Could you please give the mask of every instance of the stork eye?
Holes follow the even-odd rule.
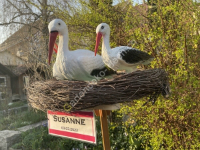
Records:
[[[104,26],[101,26],[101,29],[104,29]]]
[[[58,25],[61,25],[61,23],[58,23]]]

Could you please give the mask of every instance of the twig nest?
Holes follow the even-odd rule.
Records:
[[[28,94],[28,99],[32,107],[44,111],[50,110],[57,111],[68,111],[81,110],[95,107],[101,105],[108,105],[112,104],[129,102],[135,100],[139,99],[143,97],[150,97],[150,100],[155,101],[161,93],[164,97],[169,97],[169,85],[168,81],[167,74],[163,69],[149,69],[151,70],[137,71],[129,74],[119,75],[111,80],[99,80],[101,81],[94,80],[90,82],[76,81],[71,81],[65,80],[59,81],[55,80],[39,81],[33,83],[27,88]]]

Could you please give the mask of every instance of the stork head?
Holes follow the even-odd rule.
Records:
[[[102,23],[98,25],[96,29],[96,35],[97,33],[96,38],[95,53],[95,57],[98,50],[98,47],[102,36],[104,36],[110,34],[110,29],[109,25],[105,23]]]
[[[48,26],[49,32],[49,48],[48,59],[48,63],[50,64],[53,51],[55,40],[56,42],[56,38],[58,34],[61,35],[63,35],[67,33],[68,31],[67,24],[66,26],[65,22],[60,19],[55,19],[51,21]]]

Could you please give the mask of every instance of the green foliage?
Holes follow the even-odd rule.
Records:
[[[22,145],[18,144],[19,148],[22,148],[26,150],[33,149],[31,150],[45,149],[49,148],[53,150],[65,150],[66,148],[70,150],[74,147],[79,148],[81,147],[81,143],[80,142],[72,141],[74,140],[69,140],[62,138],[57,137],[48,135],[48,128],[46,127],[41,127],[37,129],[32,130],[34,131],[27,132],[22,135],[23,139],[21,144]]]
[[[88,150],[98,149],[97,150],[103,149],[102,145],[100,127],[99,120],[97,120],[97,130],[99,131],[97,135],[98,136],[97,139],[99,139],[97,145],[92,145],[87,143],[83,143],[79,141],[75,141],[70,139],[63,138],[49,135],[47,126],[42,126],[38,128],[34,129],[30,131],[24,132],[22,135],[22,140],[21,142],[14,145],[13,148],[22,148],[25,150],[36,150],[41,149],[41,150],[45,149],[54,150],[67,150],[65,149],[71,150],[74,148],[79,148],[80,150],[84,150],[86,146]]]
[[[111,46],[122,45],[127,44],[127,43],[122,26],[123,24],[123,19],[126,15],[121,11],[122,5],[115,7],[112,5],[112,1],[94,0],[89,0],[91,1],[87,2],[84,0],[78,0],[77,5],[74,9],[75,10],[69,12],[64,10],[59,10],[54,13],[60,18],[66,21],[67,26],[68,24],[70,41],[69,43],[70,45],[70,49],[78,49],[83,48],[88,49],[94,51],[96,34],[95,32],[97,25],[103,22],[105,22],[109,24],[111,29]],[[125,9],[129,9],[127,7],[125,4]]]
[[[25,150],[39,150],[37,149],[43,150],[47,149],[52,150],[72,150],[73,148],[77,149],[84,150],[87,148],[87,150],[102,150],[103,148],[102,138],[99,117],[96,119],[97,135],[97,145],[87,144],[89,143],[83,143],[79,141],[76,141],[69,139],[53,136],[48,134],[48,130],[47,126],[42,126],[32,130],[23,133],[22,135],[21,142],[14,145],[11,147],[17,149],[21,148]],[[117,125],[117,123],[111,123],[109,127],[110,140],[111,144],[111,150],[137,149],[139,150],[141,141],[138,141],[134,139],[139,136],[134,133],[135,132],[131,132],[130,133],[132,124],[128,125],[123,125],[120,121]],[[117,117],[119,120],[123,119],[121,115]],[[137,146],[138,148],[135,147]]]
[[[0,130],[13,130],[20,127],[32,124],[46,119],[46,114],[40,111],[34,112],[36,111],[31,110],[29,111],[25,111],[20,113],[20,112],[16,114],[11,114],[7,116],[0,116]]]
[[[126,137],[118,135],[111,131],[111,138],[117,139],[115,143],[111,142],[112,146],[121,147],[119,148],[130,146],[143,149],[200,149],[200,140],[200,113],[199,111],[200,107],[199,103],[200,97],[200,83],[199,79],[200,73],[200,38],[199,34],[200,28],[200,17],[199,4],[190,0],[180,1],[161,0],[157,1],[153,0],[149,1],[148,9],[144,6],[140,5],[133,7],[131,1],[125,1],[115,6],[107,4],[102,1],[98,1],[98,3],[91,3],[96,1],[89,1],[90,3],[80,0],[78,5],[71,14],[66,11],[60,11],[56,14],[69,25],[70,39],[71,49],[83,48],[94,49],[95,41],[95,30],[97,25],[102,22],[108,23],[111,28],[111,47],[122,45],[127,45],[131,43],[133,47],[137,48],[152,54],[155,58],[150,67],[153,68],[164,68],[168,73],[172,93],[169,99],[164,99],[163,97],[159,97],[155,105],[148,105],[143,107],[144,99],[132,102],[129,107],[125,105],[119,112],[120,114],[129,113],[130,117],[136,121],[137,125],[129,129]],[[113,132],[116,128],[124,134],[128,128],[126,124],[117,125],[112,123]],[[127,141],[126,145],[122,141]],[[128,119],[127,124],[130,122]]]
[[[128,30],[133,30],[132,34],[132,38],[137,41],[133,46],[150,52],[155,58],[154,62],[151,65],[152,68],[163,68],[168,71],[172,94],[170,99],[166,100],[160,97],[154,106],[148,105],[142,108],[143,100],[145,99],[132,103],[132,107],[125,106],[121,111],[127,110],[132,113],[132,118],[133,116],[138,124],[135,128],[134,132],[139,132],[141,137],[145,139],[142,144],[144,148],[150,146],[154,149],[196,149],[200,148],[199,136],[200,138],[199,126],[200,120],[198,116],[200,115],[199,110],[200,88],[199,75],[200,77],[199,66],[199,35],[197,31],[200,29],[198,16],[199,16],[198,6],[190,0],[172,2],[168,0],[160,0],[156,5],[157,11],[147,14],[146,23],[143,27],[136,27],[135,24],[134,19],[129,20],[130,24]]]

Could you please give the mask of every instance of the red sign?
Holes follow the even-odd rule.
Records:
[[[48,117],[48,122],[49,134],[52,135],[64,137],[68,138],[82,141],[91,143],[96,144],[96,129],[94,113],[93,111],[78,111],[69,113],[61,112],[55,111],[57,112],[54,112],[49,110],[47,111]]]

